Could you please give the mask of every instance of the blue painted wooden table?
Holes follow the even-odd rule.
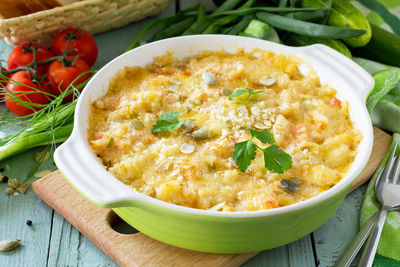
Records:
[[[20,247],[12,251],[0,254],[0,267],[9,266],[118,266],[109,257],[82,235],[63,218],[48,206],[30,189],[26,195],[15,195],[7,197],[3,192],[7,187],[5,183],[0,183],[0,240],[8,238],[17,238],[22,240]],[[328,222],[311,234],[291,244],[262,252],[242,266],[248,267],[257,266],[322,266],[332,266],[347,245],[357,233],[360,207],[365,189],[365,185],[347,196],[345,200],[337,212]],[[133,23],[125,27],[96,35],[95,38],[99,47],[99,58],[94,66],[97,70],[106,63],[123,52],[129,45],[131,41],[136,35],[152,18]],[[21,181],[26,179],[27,175],[35,164],[33,156],[44,148],[36,148],[0,163],[0,167],[6,170],[1,174]],[[0,40],[0,58],[5,61],[12,47]],[[39,170],[57,170],[51,158],[40,166]],[[173,3],[160,17],[174,14],[177,6]],[[194,1],[181,2],[181,8],[193,4]],[[30,184],[38,178],[32,177],[27,180]],[[27,226],[26,220],[32,220],[33,226]],[[206,6],[210,6],[210,2],[206,1]]]

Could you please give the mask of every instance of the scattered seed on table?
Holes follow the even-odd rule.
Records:
[[[16,188],[16,190],[23,194],[25,194],[27,190],[28,190],[30,186],[29,183],[25,182],[23,183]]]
[[[9,178],[7,177],[9,176],[3,176],[2,179],[3,184],[4,183],[8,183]]]
[[[7,239],[0,242],[0,251],[8,251],[14,249],[20,245],[21,240],[13,238],[9,239]]]
[[[51,171],[49,170],[41,170],[43,171],[36,172],[34,175],[34,177],[39,178],[41,178],[51,173]]]
[[[17,179],[13,178],[14,179],[9,179],[8,182],[9,187],[15,189],[20,185],[19,181]]]
[[[4,168],[0,168],[0,172],[4,172],[6,170]]]
[[[26,223],[28,226],[32,226],[32,221],[31,220],[27,220]]]
[[[48,160],[50,156],[50,153],[47,149],[36,153],[34,157],[34,160],[39,163],[43,163],[47,161]]]
[[[4,192],[6,192],[4,193],[8,196],[12,195],[15,191],[15,189],[8,187],[7,187]]]

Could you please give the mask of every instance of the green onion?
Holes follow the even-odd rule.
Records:
[[[29,149],[34,147],[56,143],[65,141],[71,133],[73,128],[73,124],[68,124],[68,125],[60,127],[52,131],[43,132],[31,135],[25,136],[26,137],[16,139],[11,142],[7,143],[4,145],[0,146],[0,160],[3,160],[9,157],[23,152]]]

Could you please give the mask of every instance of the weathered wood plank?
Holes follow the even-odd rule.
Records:
[[[13,251],[5,252],[0,252],[0,266],[46,266],[50,236],[50,232],[52,215],[52,209],[45,204],[30,188],[26,195],[19,194],[17,195],[7,196],[3,193],[7,186],[6,184],[0,182],[0,240],[11,238],[16,238],[21,239],[21,246]],[[6,169],[3,175],[23,181],[34,163],[33,158],[34,154],[41,149],[34,149],[19,156],[11,158],[8,160],[0,162],[0,167]],[[56,169],[51,160],[40,166],[40,170],[49,169],[54,170]],[[31,226],[25,225],[27,220],[31,220],[34,224]],[[32,182],[36,179],[32,178],[27,181]]]
[[[356,190],[346,197],[346,198],[338,210],[332,218],[322,226],[314,232],[314,237],[316,253],[320,264],[319,267],[332,266],[340,256],[346,247],[352,240],[359,231],[358,223],[359,221],[359,213],[363,196],[367,186],[363,186]]]
[[[54,212],[52,232],[48,262],[48,266],[119,266],[107,256],[84,236],[79,233],[73,226],[57,213]]]
[[[249,261],[242,265],[242,267],[269,266],[275,266],[279,267],[286,266],[291,266],[295,267],[304,266],[311,267],[315,266],[314,254],[313,253],[312,244],[310,236],[307,236],[303,238],[290,244],[273,249],[264,251],[259,254]]]

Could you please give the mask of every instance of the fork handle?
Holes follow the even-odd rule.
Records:
[[[363,251],[358,267],[371,267],[374,261],[375,256],[379,241],[382,231],[386,218],[388,211],[389,213],[390,207],[384,206],[383,206],[379,213],[377,221],[375,226],[369,238],[368,239]]]
[[[374,215],[370,217],[366,223],[365,223],[351,243],[347,246],[345,250],[341,256],[335,264],[334,267],[349,267],[361,248],[362,247],[369,236],[375,224],[378,217],[379,211],[377,211]]]

